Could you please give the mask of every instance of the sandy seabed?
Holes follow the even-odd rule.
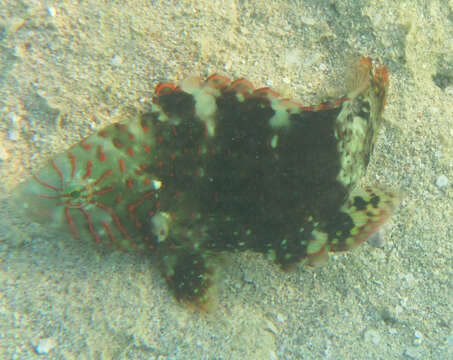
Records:
[[[5,0],[0,6],[0,139],[1,207],[0,226],[0,359],[396,359],[453,359],[453,0],[411,1],[306,1],[261,0],[253,1],[97,1]],[[283,272],[267,258],[250,253],[227,256],[216,308],[206,315],[176,303],[155,265],[144,255],[101,249],[90,241],[76,241],[68,234],[45,228],[17,216],[10,206],[14,199],[13,187],[53,156],[104,125],[117,120],[118,110],[127,105],[138,106],[152,97],[153,87],[160,81],[178,81],[186,76],[218,73],[234,78],[246,77],[258,86],[270,86],[283,94],[310,104],[344,91],[346,74],[354,58],[366,55],[388,66],[391,76],[385,118],[365,182],[378,183],[402,194],[402,201],[378,246],[366,244],[351,252],[332,256],[323,266]]]

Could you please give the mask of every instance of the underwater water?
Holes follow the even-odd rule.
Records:
[[[207,1],[103,3],[92,0],[76,6],[70,1],[8,1],[0,7],[0,86],[1,248],[0,287],[0,359],[320,359],[448,359],[453,356],[452,313],[452,198],[453,44],[450,39],[452,4],[445,1],[398,3],[387,1],[293,1],[217,2]],[[327,203],[343,204],[348,196],[328,182],[331,165],[349,169],[340,175],[343,180],[359,171],[352,184],[382,188],[400,199],[392,217],[366,242],[348,252],[334,252],[321,264],[311,267],[296,265],[308,257],[319,261],[335,245],[324,245],[344,228],[330,224],[336,213]],[[344,100],[315,114],[309,106],[341,98],[346,94],[360,106],[349,111],[357,121],[367,113],[368,98],[386,102],[379,128],[363,137],[348,153],[363,154],[346,167],[347,160],[309,168],[311,175],[323,169],[314,185],[323,201],[313,205],[317,195],[286,190],[308,178],[295,163],[312,164],[318,153],[309,148],[297,152],[302,141],[315,143],[328,132],[317,124],[323,115],[336,125]],[[248,100],[249,82],[235,83],[234,100],[212,109],[212,99],[227,99],[227,95],[216,95],[218,81],[198,98],[200,83],[188,82],[181,89],[193,99],[166,87],[159,90],[157,118],[144,125],[146,117],[121,135],[106,132],[115,150],[131,144],[128,155],[115,155],[114,173],[107,142],[94,142],[93,149],[69,148],[103,129],[114,129],[115,121],[131,124],[150,108],[157,83],[177,83],[194,75],[205,79],[214,72],[235,80],[245,78],[259,88],[269,87],[301,105],[276,100],[269,90]],[[167,240],[176,236],[183,240],[180,254],[174,258],[166,251],[151,256],[136,239],[138,210],[123,213],[112,206],[134,193],[134,204],[153,197],[153,220],[146,224],[152,237],[147,247],[178,248],[182,243],[169,244]],[[359,58],[365,57],[385,66],[389,75],[386,97],[381,94],[382,75],[370,75],[371,87],[351,78]],[[306,223],[315,241],[295,246],[289,235],[297,228],[285,226],[291,221],[313,214],[323,215],[320,227]],[[203,267],[198,275],[179,258],[205,262],[189,252],[207,246],[219,249],[214,266]],[[268,118],[282,108],[294,117],[301,107],[302,118],[314,120],[311,129],[286,128],[287,117]],[[183,136],[172,135],[173,128],[152,130],[173,143],[164,147],[156,136],[148,145],[142,126],[174,126]],[[148,150],[137,151],[136,144],[157,148],[156,168],[137,170]],[[245,233],[233,243],[192,239],[210,239],[215,232],[228,239],[241,232]],[[203,291],[207,277],[212,285],[208,308],[203,305]],[[262,190],[240,188],[255,175]],[[204,129],[186,119],[194,114],[203,119]],[[166,155],[177,163],[171,167],[157,165]],[[233,112],[247,121],[231,126]],[[253,152],[264,161],[259,167],[248,154]],[[173,170],[188,175],[173,183]],[[125,180],[119,190],[111,174]],[[123,238],[121,246],[104,246],[118,238]],[[218,175],[239,168],[237,176]],[[212,122],[211,114],[220,114],[223,121]],[[117,248],[142,247],[140,253]],[[212,154],[207,164],[199,152]],[[358,235],[350,223],[347,234]],[[260,247],[264,238],[272,251]],[[215,194],[200,202],[200,194]],[[289,237],[274,242],[275,234]],[[38,171],[48,165],[47,175]],[[165,122],[158,117],[171,114]]]

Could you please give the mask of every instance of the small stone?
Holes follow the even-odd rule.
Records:
[[[266,320],[266,325],[264,329],[267,331],[273,333],[271,334],[277,335],[278,331],[278,329],[270,320]]]
[[[98,125],[95,121],[91,121],[88,125],[90,129],[91,130],[92,130],[96,129]]]
[[[123,63],[123,59],[120,56],[116,55],[115,56],[114,55],[110,61],[110,63],[113,67],[117,67],[119,66]]]
[[[306,25],[311,26],[315,24],[316,23],[316,19],[306,16],[303,16],[303,14],[300,18],[301,21]]]
[[[12,141],[17,141],[19,138],[19,130],[15,128],[12,128],[8,130],[8,139]]]
[[[48,7],[47,10],[48,14],[52,17],[55,17],[57,13],[56,9],[53,7]]]
[[[374,330],[367,330],[364,334],[364,338],[366,342],[370,343],[370,342],[375,345],[378,345],[380,342],[380,336],[378,331]]]
[[[276,318],[279,323],[284,323],[286,320],[286,316],[279,313],[278,313]]]
[[[378,230],[374,234],[367,239],[367,242],[374,247],[379,248],[384,248],[385,244],[385,237],[381,235],[381,233],[378,228]]]
[[[288,66],[296,66],[300,65],[302,56],[302,52],[301,54],[300,50],[295,49],[292,49],[286,54],[286,58],[285,59]]]
[[[51,337],[47,338],[41,339],[38,341],[38,343],[35,348],[36,353],[41,355],[42,354],[47,354],[57,345],[55,339]]]
[[[440,188],[446,187],[448,184],[448,179],[445,175],[441,175],[437,178],[436,182],[436,186]]]
[[[415,339],[413,343],[415,345],[420,345],[422,343],[423,339],[423,334],[419,331],[415,331],[414,334]]]
[[[387,331],[392,335],[396,335],[397,334],[397,330],[393,328],[391,328]]]
[[[412,273],[408,273],[408,274],[403,275],[399,278],[402,280],[402,287],[404,288],[408,288],[412,287],[416,284],[416,280]]]
[[[12,126],[18,126],[21,120],[21,116],[13,112],[9,112],[7,115],[7,118],[10,122]]]
[[[404,353],[409,359],[420,359],[421,357],[421,351],[419,348],[411,347],[409,348],[407,348]]]

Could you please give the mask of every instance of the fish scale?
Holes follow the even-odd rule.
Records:
[[[164,83],[156,87],[153,102],[146,111],[136,113],[130,120],[109,125],[53,159],[41,170],[17,189],[17,204],[31,219],[67,229],[77,238],[87,235],[95,240],[121,249],[132,248],[153,253],[177,299],[205,308],[209,303],[218,254],[225,251],[253,251],[267,254],[283,267],[288,268],[300,263],[311,265],[325,260],[330,251],[344,251],[356,246],[372,234],[390,215],[397,203],[399,197],[376,186],[357,187],[359,180],[364,176],[382,119],[388,85],[388,71],[382,66],[373,67],[370,59],[359,60],[356,70],[358,81],[347,96],[311,107],[282,97],[273,90],[266,88],[257,89],[245,79],[232,81],[220,75],[213,75],[203,81],[196,77],[185,79],[178,85]]]

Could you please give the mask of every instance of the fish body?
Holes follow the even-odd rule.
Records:
[[[334,101],[314,106],[305,106],[290,100],[280,98],[278,94],[267,88],[256,89],[245,79],[232,81],[216,74],[203,81],[198,78],[188,78],[178,85],[160,84],[148,110],[137,114],[133,119],[108,126],[50,161],[48,165],[19,187],[20,205],[35,219],[42,221],[44,217],[55,225],[66,227],[76,238],[89,234],[94,240],[124,249],[131,248],[153,252],[160,261],[166,279],[179,300],[203,306],[209,301],[208,290],[212,283],[216,254],[248,250],[267,254],[286,269],[299,263],[314,264],[326,259],[328,252],[346,250],[355,246],[371,235],[390,215],[395,206],[397,197],[376,187],[357,188],[358,181],[364,176],[382,119],[388,85],[388,72],[382,65],[373,70],[370,59],[362,59],[357,66],[361,81],[349,94]]]

